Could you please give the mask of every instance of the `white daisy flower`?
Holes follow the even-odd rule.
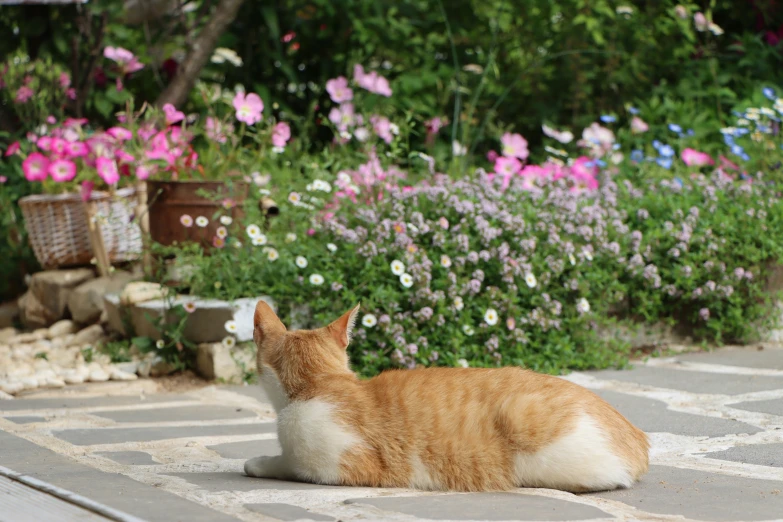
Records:
[[[403,286],[403,287],[408,288],[412,287],[414,282],[413,278],[410,274],[406,273],[403,273],[400,277],[400,281]]]
[[[405,271],[405,267],[404,263],[398,260],[395,260],[390,264],[393,275],[399,276],[403,275]]]
[[[455,308],[457,311],[461,311],[464,307],[464,302],[462,298],[463,297],[457,296],[454,299],[453,304]]]
[[[252,238],[252,244],[255,246],[262,246],[267,244],[267,237],[263,234],[260,235]]]
[[[462,358],[457,360],[457,365],[464,368],[468,368],[469,366],[468,362],[464,359]]]
[[[319,286],[323,284],[324,282],[324,278],[322,275],[318,274],[313,274],[309,276],[309,283],[315,286]]]
[[[452,266],[452,262],[449,256],[447,255],[442,255],[440,259],[440,265],[446,268],[450,268]]]
[[[593,260],[593,256],[591,252],[589,250],[585,249],[583,251],[584,258],[591,262]]]
[[[584,298],[580,298],[577,302],[576,307],[577,311],[581,314],[589,313],[590,309],[590,305],[588,301]]]
[[[226,336],[221,342],[221,343],[225,348],[229,349],[233,348],[236,344],[236,339],[232,336]]]
[[[236,240],[233,242],[233,246],[237,249],[238,249],[242,247],[242,243],[238,240]]]
[[[277,250],[273,248],[270,248],[267,253],[267,257],[269,261],[275,261],[279,258],[279,254]]]
[[[490,308],[486,310],[484,317],[485,322],[489,325],[492,326],[496,325],[498,321],[498,315],[496,310]]]
[[[569,260],[572,266],[576,265],[576,259],[574,255],[573,254],[569,254]]]
[[[197,226],[201,227],[201,228],[205,227],[209,224],[209,220],[206,217],[202,216],[198,216],[195,221]]]
[[[228,233],[228,232],[226,228],[227,227],[221,226],[216,229],[216,236],[219,238],[223,239],[227,237]]]
[[[238,326],[235,320],[230,320],[226,322],[224,326],[226,331],[230,333],[236,333],[238,330]]]
[[[247,226],[246,231],[247,235],[251,238],[253,238],[257,237],[261,235],[261,231],[260,227],[254,224],[250,224],[252,225]]]
[[[221,224],[223,224],[225,226],[229,226],[233,223],[233,219],[229,216],[221,216],[220,219]]]
[[[472,336],[475,332],[475,331],[471,326],[466,324],[467,325],[463,325],[462,329],[465,334],[469,336]]]
[[[291,192],[288,197],[288,201],[293,204],[297,204],[301,202],[301,197],[298,193],[294,192]]]
[[[529,288],[533,288],[537,286],[537,280],[534,274],[530,273],[527,273],[525,277],[525,281],[527,285]]]
[[[398,135],[400,130],[398,125],[390,122],[389,129],[393,135]]]
[[[374,327],[377,323],[377,319],[375,315],[371,314],[367,314],[363,316],[362,321],[363,326],[367,327],[368,328]]]
[[[296,260],[295,258],[295,263],[297,267],[304,269],[308,266],[308,262],[306,258],[302,256],[297,256]]]
[[[295,241],[296,241],[297,237],[296,235],[292,233],[288,233],[286,236],[285,241],[287,243],[291,243]]]
[[[156,348],[158,349],[162,349],[165,347],[165,343],[162,339],[157,341],[156,342]]]
[[[335,244],[331,243],[328,243],[326,246],[329,251],[334,253],[335,252],[336,252],[338,248]]]

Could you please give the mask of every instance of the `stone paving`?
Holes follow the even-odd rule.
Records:
[[[522,489],[506,493],[452,494],[395,489],[343,488],[244,477],[243,464],[247,458],[278,453],[273,411],[259,386],[211,386],[182,393],[162,393],[152,381],[93,383],[57,390],[42,391],[0,402],[0,466],[53,485],[130,516],[121,520],[178,521],[356,520],[525,521],[599,521],[622,520],[657,521],[783,521],[783,348],[769,346],[727,349],[638,362],[633,370],[574,373],[565,378],[595,390],[651,436],[651,472],[632,489],[583,495],[538,489]]]

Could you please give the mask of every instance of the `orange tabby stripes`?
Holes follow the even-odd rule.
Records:
[[[265,301],[256,306],[254,338],[258,348],[257,361],[262,383],[278,414],[278,436],[283,452],[281,456],[252,458],[244,465],[247,475],[347,486],[405,487],[429,490],[497,491],[520,487],[542,487],[580,492],[629,487],[648,470],[649,445],[646,435],[597,395],[569,381],[514,367],[498,369],[462,369],[440,368],[389,371],[369,380],[359,380],[349,367],[346,351],[359,306],[326,327],[311,331],[288,331]]]

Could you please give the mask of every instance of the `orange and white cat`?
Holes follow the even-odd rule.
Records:
[[[324,328],[311,331],[288,331],[270,307],[262,301],[256,306],[254,338],[258,348],[257,360],[262,384],[276,409],[281,456],[253,458],[244,464],[248,476],[295,480],[334,485],[377,487],[404,487],[431,490],[479,491],[506,490],[517,487],[538,487],[580,492],[629,487],[648,470],[648,437],[597,395],[568,381],[515,367],[496,369],[461,369],[441,368],[389,371],[369,380],[361,380],[350,370],[346,351],[359,306]]]

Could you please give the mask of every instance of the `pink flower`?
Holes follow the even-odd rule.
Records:
[[[51,125],[52,125],[56,124],[57,120],[56,119],[53,115],[49,115],[46,119],[46,122]]]
[[[354,79],[359,86],[373,93],[388,97],[389,97],[393,94],[387,79],[379,75],[374,70],[367,74],[359,63],[354,66]]]
[[[0,176],[0,184],[3,184],[7,182],[7,177],[5,176]]]
[[[309,230],[308,228],[307,234],[308,236],[312,236],[315,235],[315,230],[311,228]]]
[[[50,150],[52,154],[58,157],[64,157],[67,153],[67,148],[68,142],[61,138],[52,138],[50,145]]]
[[[90,199],[94,186],[94,181],[83,181],[81,185],[80,191],[81,195],[81,199],[86,202]]]
[[[522,166],[521,162],[515,157],[507,157],[503,156],[497,158],[494,167],[495,172],[502,177],[502,190],[506,190],[508,187],[513,176],[517,174],[521,170]]]
[[[649,125],[640,118],[638,116],[634,116],[631,121],[630,125],[632,133],[637,134],[647,132],[649,129]]]
[[[104,57],[117,63],[120,67],[121,72],[124,74],[129,74],[135,72],[144,68],[144,66],[132,52],[120,47],[106,47],[104,50]]]
[[[4,155],[6,157],[12,156],[20,150],[20,143],[21,142],[17,141],[10,144]]]
[[[285,122],[279,122],[274,126],[272,136],[272,142],[274,147],[280,148],[284,148],[291,136],[291,132],[289,124]]]
[[[595,177],[597,169],[593,166],[593,160],[585,156],[581,156],[575,160],[571,166],[571,177],[574,182],[574,184],[570,190],[573,192],[579,192],[595,190],[599,187],[598,181]]]
[[[76,90],[74,88],[70,88],[66,90],[66,95],[68,99],[72,100],[76,100],[77,96]]]
[[[136,169],[136,175],[137,179],[141,180],[145,180],[149,178],[152,173],[152,168],[143,165],[139,165]]]
[[[686,148],[681,152],[681,157],[685,164],[689,166],[696,166],[698,167],[708,165],[713,165],[714,161],[708,154],[701,152],[695,150],[691,148]]]
[[[86,144],[78,141],[72,142],[67,142],[65,148],[65,152],[67,156],[72,157],[82,157],[88,155],[88,148]]]
[[[212,243],[213,247],[220,249],[222,249],[225,245],[225,241],[224,239],[214,235]]]
[[[49,151],[51,147],[52,139],[50,136],[43,136],[37,139],[36,145],[40,149],[48,152]]]
[[[71,78],[69,74],[64,72],[62,73],[61,73],[58,80],[61,88],[66,89],[70,87],[71,83]]]
[[[234,129],[232,124],[225,125],[218,119],[211,117],[207,117],[206,122],[206,134],[209,139],[221,143],[225,143],[227,140],[226,132],[232,133]]]
[[[695,27],[697,31],[702,32],[708,29],[709,23],[705,16],[702,12],[695,13],[693,18]]]
[[[79,128],[87,124],[89,121],[85,118],[68,118],[63,122],[64,127]]]
[[[172,104],[168,103],[163,106],[163,110],[165,115],[166,122],[168,125],[172,125],[181,121],[185,118],[184,112],[178,111]]]
[[[33,152],[22,162],[22,167],[25,178],[29,181],[42,181],[46,179],[49,165],[49,161],[47,157],[38,152]]]
[[[445,119],[440,117],[435,117],[425,122],[425,127],[427,128],[427,132],[434,135],[439,133],[440,129],[444,127],[446,123]]]
[[[126,141],[132,139],[133,135],[131,131],[125,128],[121,127],[112,127],[106,131],[106,135],[107,134],[113,137],[118,140],[122,141]]]
[[[353,91],[348,86],[348,79],[342,76],[326,81],[326,89],[329,94],[332,101],[339,104],[353,99]]]
[[[488,151],[486,156],[488,161],[492,163],[493,163],[497,160],[499,156],[497,152],[495,150],[492,150]]]
[[[378,136],[389,145],[393,140],[393,135],[392,131],[391,124],[388,118],[379,116],[371,116],[370,120],[373,126],[373,129]]]
[[[96,161],[96,166],[98,174],[107,184],[112,185],[117,183],[120,178],[116,163],[113,159],[109,159],[104,157],[99,157]]]
[[[59,182],[64,182],[73,180],[76,175],[76,166],[72,161],[65,159],[57,159],[49,164],[48,171],[54,181]]]
[[[115,151],[115,158],[121,163],[130,163],[134,161],[135,157],[129,153],[124,150],[120,149]]]
[[[529,156],[528,145],[527,141],[519,134],[505,133],[501,139],[503,156],[510,158],[517,158],[524,160]]]
[[[354,113],[354,106],[350,103],[343,103],[337,108],[332,108],[329,114],[329,120],[334,124],[335,124],[339,131],[346,131],[349,126],[353,125],[355,120]]]
[[[264,107],[263,100],[255,93],[246,94],[242,92],[238,92],[233,99],[233,105],[236,111],[236,119],[249,125],[253,125],[261,120]]]
[[[26,86],[21,86],[18,90],[15,97],[15,103],[25,103],[34,96],[34,91],[30,88]]]

